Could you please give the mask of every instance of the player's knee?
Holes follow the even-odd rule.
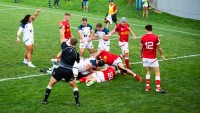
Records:
[[[125,50],[124,52],[125,56],[128,55],[129,55],[129,50]]]

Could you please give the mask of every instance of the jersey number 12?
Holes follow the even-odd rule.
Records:
[[[146,45],[146,49],[153,49],[153,42],[146,42],[145,45]]]

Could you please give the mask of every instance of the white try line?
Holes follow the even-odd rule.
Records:
[[[189,32],[182,31],[174,29],[170,29],[158,27],[155,26],[154,28],[168,31],[181,33],[190,35],[199,36],[200,36],[200,34],[193,33]],[[29,9],[37,10],[38,9],[24,7],[18,6],[14,6],[10,5],[0,4],[2,6],[16,7],[20,8]],[[48,12],[61,14],[65,14],[62,12],[52,11],[44,10],[42,11]],[[97,20],[95,19],[101,20],[105,20],[101,18],[89,17],[87,15],[87,18],[91,18]],[[131,25],[140,26],[144,27],[146,25],[134,24],[128,23]],[[71,15],[76,16],[83,17],[83,15],[79,15],[73,14]]]
[[[33,75],[23,76],[19,77],[9,78],[0,79],[0,82],[5,81],[13,80],[22,79],[36,77],[47,75],[49,74],[39,74],[37,75]],[[200,56],[200,54],[196,54],[194,55],[183,56],[172,58],[166,59],[166,61],[171,60],[183,59],[187,58],[196,57]],[[129,63],[132,64],[141,64],[144,62],[136,62],[134,63]],[[161,61],[163,60],[158,60]]]

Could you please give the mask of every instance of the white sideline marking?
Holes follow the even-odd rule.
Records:
[[[172,60],[182,59],[187,58],[196,57],[200,56],[200,54],[196,54],[194,55],[182,56],[178,57],[165,59],[165,61]],[[134,63],[129,63],[132,64],[140,64],[144,62],[136,62]],[[162,60],[157,60],[160,61],[164,61]]]
[[[33,75],[23,76],[19,77],[9,78],[0,79],[0,82],[5,81],[12,80],[21,79],[34,77],[43,76],[48,74],[39,74],[37,75]],[[172,58],[166,59],[166,61],[171,60],[182,59],[187,58],[196,57],[200,56],[200,54],[196,54],[194,55],[183,56]],[[136,62],[134,63],[129,63],[132,64],[142,64],[142,62]],[[163,60],[158,60],[161,61]]]
[[[46,75],[48,74],[39,74],[37,75],[33,75],[23,76],[19,77],[11,78],[0,79],[0,83],[2,81],[13,80],[26,78],[35,77]]]
[[[186,34],[197,36],[200,36],[200,34],[192,33],[178,30],[174,29],[170,29],[158,27],[155,26],[154,28],[155,28],[168,31],[176,32]],[[0,4],[2,6],[16,7],[20,8],[29,9],[37,10],[38,9],[24,7],[18,6],[14,6],[10,5]],[[53,13],[64,14],[62,12],[58,12],[54,11],[42,10],[44,11]],[[87,16],[87,18],[89,18],[102,20],[104,20],[100,18],[90,17]],[[144,28],[144,25],[137,24],[133,24],[129,23],[130,25],[143,26]],[[73,14],[71,15],[76,16],[83,17],[83,15],[79,15]]]
[[[4,11],[3,10],[5,11],[10,10],[22,9],[24,8],[8,8],[6,9],[0,9],[0,11]]]

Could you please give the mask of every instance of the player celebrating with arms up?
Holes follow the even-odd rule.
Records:
[[[31,61],[31,57],[33,52],[34,38],[34,34],[33,25],[32,23],[36,18],[39,14],[39,13],[42,9],[43,8],[39,8],[36,13],[32,16],[28,14],[21,20],[21,24],[17,33],[17,37],[16,41],[18,44],[20,40],[19,38],[22,31],[24,33],[23,40],[24,43],[26,47],[26,51],[24,56],[24,60],[23,62],[24,64],[28,64],[28,66],[33,68],[37,66],[34,66]]]
[[[123,53],[122,58],[124,55],[124,58],[126,65],[127,68],[130,69],[129,56],[128,39],[129,41],[129,31],[133,37],[133,39],[136,39],[136,36],[135,35],[129,26],[128,22],[127,24],[127,19],[124,17],[121,18],[121,23],[117,25],[115,29],[113,29],[109,35],[110,36],[116,32],[118,32],[119,36],[120,36],[119,39],[119,45],[122,51],[122,55]]]
[[[160,46],[160,42],[158,36],[152,33],[152,25],[146,25],[145,28],[147,33],[141,38],[140,47],[140,53],[141,57],[143,60],[143,66],[146,67],[147,72],[146,75],[146,89],[144,90],[149,91],[150,89],[150,85],[149,87],[150,82],[150,78],[151,68],[153,68],[155,72],[156,76],[155,78],[156,84],[156,92],[162,93],[166,93],[165,91],[161,89],[160,84],[160,73],[158,61],[156,57],[156,50],[157,48],[163,60],[165,60],[165,58],[163,54],[162,53],[161,47]]]

